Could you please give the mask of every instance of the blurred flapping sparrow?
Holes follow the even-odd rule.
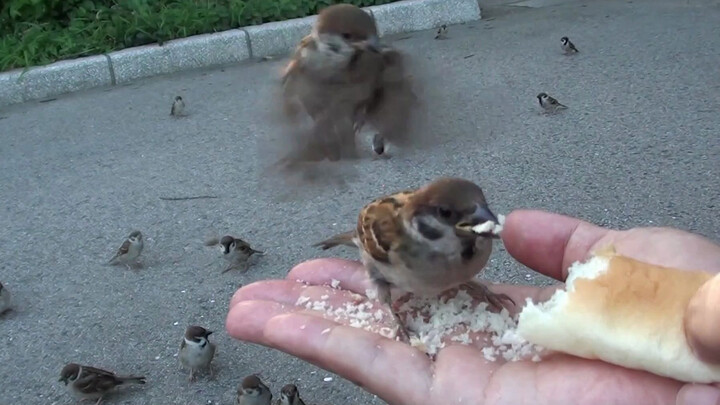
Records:
[[[187,328],[180,346],[179,355],[179,360],[183,367],[190,369],[189,381],[194,381],[196,377],[195,372],[202,369],[209,369],[212,376],[213,372],[211,364],[214,357],[216,349],[216,345],[209,341],[209,336],[213,333],[200,326],[191,325]]]
[[[280,397],[275,405],[305,405],[304,401],[300,397],[299,392],[296,385],[292,384],[287,384],[281,389],[280,393]]]
[[[145,384],[145,376],[120,376],[106,370],[74,363],[69,363],[61,370],[59,381],[65,383],[69,392],[80,401],[89,400],[97,400],[96,405],[102,401],[103,396],[118,386],[128,384]]]
[[[272,397],[273,397],[270,389],[255,375],[251,375],[244,378],[240,385],[238,386],[237,393],[236,405],[271,405]]]
[[[251,247],[250,244],[243,240],[229,235],[225,235],[218,240],[217,238],[210,238],[205,243],[206,246],[220,245],[224,260],[229,261],[228,266],[220,273],[225,273],[230,270],[237,268],[241,268],[241,271],[244,272],[248,270],[250,265],[250,257],[255,254],[264,255],[263,251],[256,250]]]
[[[0,282],[0,316],[11,308],[11,300],[12,296],[9,290]]]
[[[108,261],[109,265],[123,264],[130,268],[130,265],[138,259],[144,248],[143,236],[141,232],[136,230],[130,233],[130,234],[120,247],[113,258]]]
[[[404,56],[395,49],[380,44],[375,23],[370,15],[358,7],[348,4],[335,4],[321,10],[310,35],[303,38],[282,75],[284,110],[288,117],[295,118],[303,112],[313,120],[313,128],[308,132],[291,135],[292,149],[280,162],[287,167],[300,162],[334,161],[359,157],[355,142],[356,135],[367,122],[382,134],[389,142],[404,142],[407,138],[407,125],[416,99],[403,63]]]
[[[485,230],[477,231],[479,224],[498,224],[498,220],[488,207],[482,189],[471,181],[457,178],[440,178],[418,189],[400,192],[374,200],[361,210],[355,230],[338,235],[314,245],[326,250],[339,245],[359,247],[362,261],[377,288],[380,301],[389,306],[398,324],[400,338],[407,342],[409,338],[407,331],[392,305],[391,288],[396,288],[404,292],[425,296],[435,296],[456,287],[465,287],[473,297],[500,308],[505,300],[512,301],[507,295],[492,293],[488,287],[473,278],[484,269],[491,254],[493,239],[498,237],[493,232]]]

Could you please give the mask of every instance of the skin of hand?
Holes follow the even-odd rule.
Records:
[[[370,284],[361,263],[337,259],[318,259],[302,263],[292,269],[284,280],[267,280],[248,285],[238,290],[231,301],[226,323],[227,332],[234,338],[264,345],[285,352],[342,376],[393,405],[413,404],[428,405],[452,403],[494,405],[504,404],[563,405],[618,404],[673,405],[720,405],[720,390],[710,385],[687,384],[636,370],[631,370],[600,362],[559,354],[538,362],[488,362],[480,351],[481,345],[449,345],[439,351],[434,362],[414,348],[376,334],[326,319],[321,313],[294,306],[300,295],[316,297],[330,295],[333,306],[365,294]],[[617,253],[654,264],[683,269],[701,269],[720,274],[720,245],[701,236],[669,228],[636,228],[624,231],[608,230],[574,218],[541,211],[517,210],[506,217],[502,238],[508,253],[525,266],[558,280],[564,280],[572,262],[585,260],[593,249],[614,243]],[[507,294],[520,304],[529,296],[536,302],[549,298],[557,287],[540,288],[528,286],[493,285],[493,291]],[[329,287],[332,280],[340,281],[340,291]]]

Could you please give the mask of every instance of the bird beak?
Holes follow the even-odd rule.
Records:
[[[206,336],[209,336],[215,332],[212,331],[207,331]]]
[[[262,251],[256,250],[251,248],[251,254],[255,254],[256,253],[260,255],[264,255],[264,252]]]
[[[66,385],[67,385],[67,381],[64,377],[60,377],[58,381],[59,382],[64,382],[65,384]]]
[[[456,233],[460,236],[477,236],[497,238],[500,237],[490,232],[486,232],[481,234],[476,233],[473,229],[476,225],[482,224],[487,222],[491,222],[494,224],[498,224],[499,222],[497,218],[490,210],[487,205],[477,205],[475,212],[466,216],[459,221],[456,226]]]

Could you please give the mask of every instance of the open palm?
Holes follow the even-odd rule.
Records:
[[[334,306],[366,299],[365,292],[371,286],[361,263],[336,259],[320,259],[303,263],[292,269],[284,280],[270,280],[254,283],[238,290],[232,300],[226,326],[228,333],[233,337],[278,349],[345,377],[391,404],[484,404],[582,405],[589,404],[699,404],[698,399],[717,394],[711,387],[683,385],[679,382],[647,373],[565,355],[555,355],[540,362],[489,362],[477,346],[450,344],[441,350],[433,361],[413,347],[327,318],[323,312],[296,305],[301,295],[317,299],[324,297]],[[564,280],[570,263],[585,259],[592,249],[613,242],[618,253],[651,263],[686,269],[704,269],[720,273],[720,246],[699,236],[665,228],[642,228],[625,231],[606,230],[576,219],[537,211],[515,211],[507,217],[502,237],[508,252],[524,265],[558,280]],[[529,297],[537,302],[549,298],[556,287],[542,288],[524,286],[494,285],[493,291],[507,293],[517,304]],[[332,280],[338,280],[340,289],[331,288]]]

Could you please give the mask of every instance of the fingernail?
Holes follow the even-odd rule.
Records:
[[[704,385],[689,384],[682,387],[677,396],[676,405],[716,405],[720,404],[720,389],[716,388],[712,386]]]

